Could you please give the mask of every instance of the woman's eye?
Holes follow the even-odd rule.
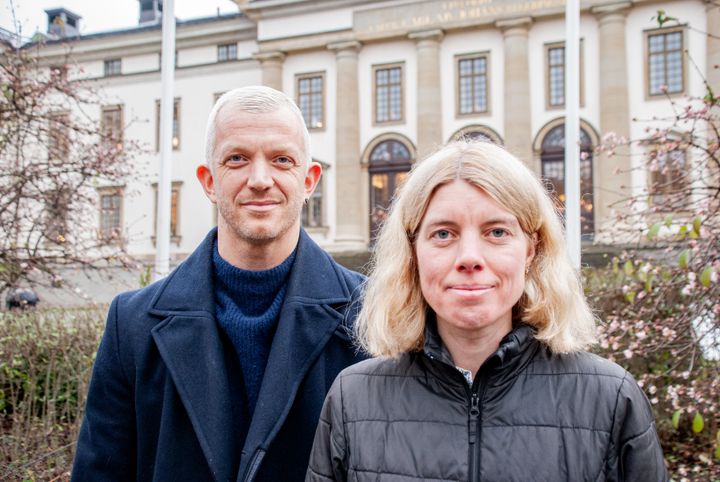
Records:
[[[499,238],[503,237],[507,235],[507,231],[504,229],[500,228],[496,228],[490,231],[490,233],[493,238]]]
[[[442,229],[444,230],[439,230],[434,233],[433,237],[440,240],[446,240],[450,238],[450,232],[447,230]]]

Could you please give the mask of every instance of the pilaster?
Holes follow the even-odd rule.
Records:
[[[339,249],[365,249],[365,221],[367,206],[360,201],[363,200],[361,178],[359,112],[358,63],[358,53],[362,45],[356,40],[329,44],[327,49],[334,50],[336,57],[336,140],[335,168],[336,194],[336,227],[335,240]]]
[[[255,54],[254,58],[260,62],[262,71],[262,81],[263,85],[282,91],[283,89],[282,75],[283,69],[283,63],[286,56],[282,51],[270,51],[268,52],[260,52]]]
[[[600,129],[603,134],[612,132],[629,140],[630,129],[629,89],[626,47],[626,17],[632,3],[625,1],[591,8],[591,12],[597,17],[599,29],[599,67]],[[622,207],[618,203],[624,198],[631,194],[631,181],[629,148],[621,145],[612,157],[602,154],[594,160],[594,204],[596,224],[596,231],[606,229],[613,225],[615,221],[612,217],[612,210],[622,211]]]
[[[495,26],[502,30],[504,41],[504,129],[505,147],[530,167],[537,170],[532,164],[532,144],[531,117],[528,107],[530,103],[530,97],[528,32],[532,22],[531,16],[513,19],[497,21]]]
[[[417,53],[417,160],[422,159],[443,144],[442,115],[442,101],[441,92],[439,47],[444,34],[441,29],[435,29],[410,33],[409,38],[415,41]]]

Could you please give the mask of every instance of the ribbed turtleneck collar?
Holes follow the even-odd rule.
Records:
[[[221,257],[219,253],[217,240],[215,240],[213,251],[213,262],[216,286],[216,290],[220,290],[230,297],[245,316],[257,316],[267,311],[281,289],[286,283],[296,255],[297,248],[291,253],[289,257],[278,266],[265,270],[247,270],[236,267]]]

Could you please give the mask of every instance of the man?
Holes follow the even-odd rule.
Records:
[[[136,292],[122,294],[113,301],[94,368],[73,471],[73,480],[278,481],[303,480],[319,414],[326,392],[341,369],[361,359],[350,341],[350,325],[355,313],[360,276],[339,266],[300,229],[300,210],[313,191],[321,175],[321,166],[310,158],[309,135],[299,110],[286,95],[267,87],[248,87],[232,90],[220,98],[210,114],[206,136],[206,164],[197,167],[197,176],[208,197],[218,208],[218,223],[195,252],[165,279]]]

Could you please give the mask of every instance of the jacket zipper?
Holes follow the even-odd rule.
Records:
[[[471,396],[469,412],[468,428],[469,438],[469,482],[475,482],[479,481],[480,445],[480,427],[479,423],[480,415],[480,411],[479,396],[477,392],[472,392]]]

